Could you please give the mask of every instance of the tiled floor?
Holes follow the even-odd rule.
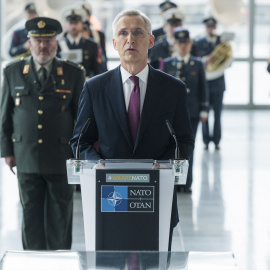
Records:
[[[194,162],[194,182],[192,195],[178,193],[179,210],[181,222],[174,231],[172,250],[183,251],[233,251],[240,270],[270,270],[270,213],[269,209],[270,197],[270,111],[224,111],[223,118],[223,137],[220,151],[215,151],[214,146],[210,145],[209,151],[204,151],[201,136],[200,129],[197,137]],[[0,256],[7,250],[22,250],[20,236],[21,210],[18,195],[16,177],[12,175],[1,159],[0,168]],[[84,250],[84,237],[80,193],[75,193],[73,250]]]

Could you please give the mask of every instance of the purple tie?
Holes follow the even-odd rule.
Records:
[[[133,86],[132,92],[130,98],[128,110],[128,116],[131,133],[132,137],[133,145],[135,145],[136,138],[137,136],[138,128],[140,120],[140,97],[139,78],[136,76],[130,76],[131,81],[134,83],[134,88]]]

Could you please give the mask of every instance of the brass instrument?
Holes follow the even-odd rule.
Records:
[[[213,56],[213,60],[206,66],[206,79],[208,80],[212,80],[217,78],[223,75],[225,69],[229,67],[231,64],[233,60],[232,54],[232,50],[231,45],[227,42],[222,42],[216,46],[214,50],[211,54]]]

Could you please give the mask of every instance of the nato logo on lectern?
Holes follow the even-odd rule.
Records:
[[[101,212],[154,212],[154,186],[121,186],[101,186]]]

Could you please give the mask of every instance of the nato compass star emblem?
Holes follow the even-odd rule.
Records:
[[[111,192],[108,196],[107,199],[108,203],[114,207],[118,206],[121,203],[122,199],[122,195],[121,197],[120,193],[113,191],[115,192]]]

